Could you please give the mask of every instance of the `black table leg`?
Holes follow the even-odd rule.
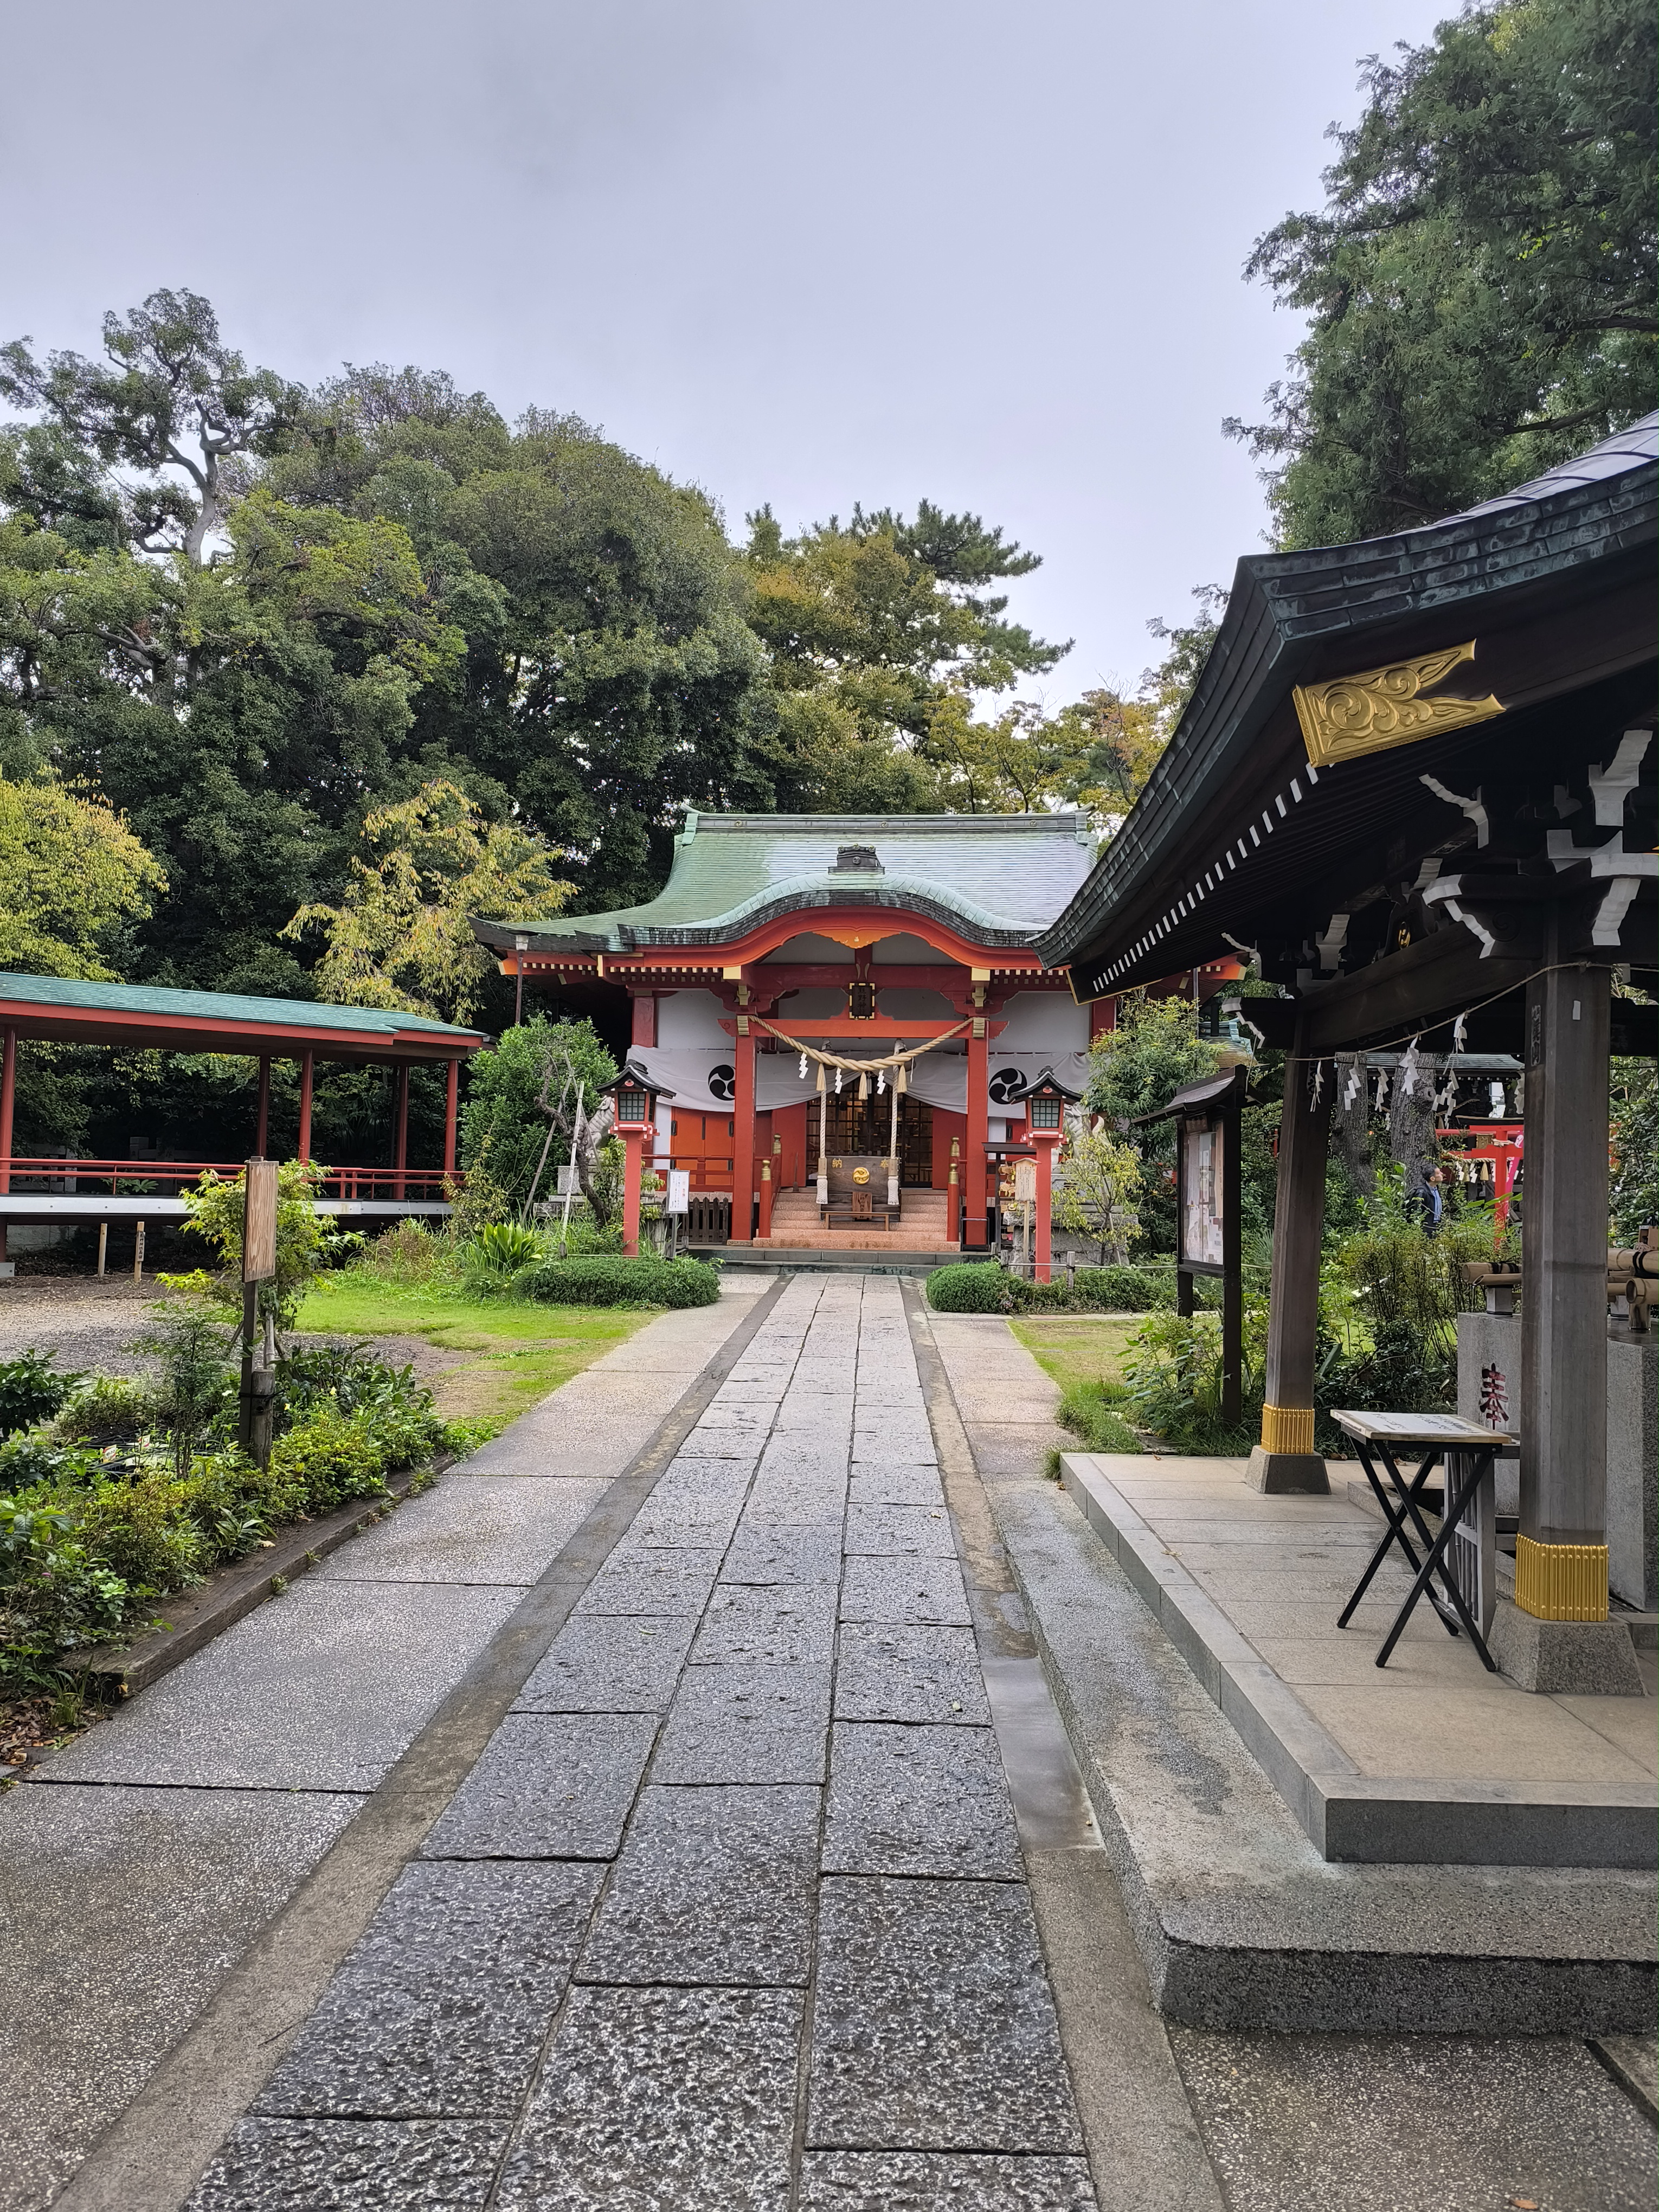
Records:
[[[1376,1661],[1379,1668],[1385,1666],[1419,1597],[1428,1589],[1437,1568],[1456,1612],[1487,1672],[1498,1671],[1454,1577],[1444,1566],[1444,1553],[1451,1540],[1452,1534],[1495,1455],[1476,1450],[1469,1452],[1473,1472],[1453,1499],[1449,1466],[1445,1507],[1440,1534],[1431,1541],[1428,1554]]]
[[[1427,1451],[1409,1486],[1404,1482],[1386,1444],[1377,1444],[1402,1504],[1397,1514],[1392,1506],[1373,1466],[1366,1442],[1355,1438],[1363,1465],[1388,1525],[1387,1532],[1376,1547],[1360,1581],[1339,1620],[1339,1627],[1346,1628],[1394,1542],[1398,1541],[1415,1574],[1422,1565],[1404,1531],[1406,1515],[1410,1513],[1420,1540],[1426,1547],[1432,1540],[1416,1504],[1416,1497],[1438,1455],[1436,1448]],[[1449,1632],[1456,1635],[1456,1628],[1448,1622]]]

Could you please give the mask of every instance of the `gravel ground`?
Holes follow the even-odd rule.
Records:
[[[0,1360],[12,1359],[27,1349],[55,1352],[60,1371],[86,1370],[124,1376],[154,1372],[155,1358],[132,1350],[132,1340],[145,1334],[154,1321],[149,1308],[161,1297],[154,1285],[82,1278],[26,1277],[0,1285]],[[412,1364],[418,1378],[426,1381],[473,1356],[468,1352],[436,1347],[420,1337],[398,1335],[374,1339],[378,1354],[395,1365]]]

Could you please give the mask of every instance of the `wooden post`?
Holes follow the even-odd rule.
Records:
[[[402,1201],[405,1196],[405,1171],[407,1164],[408,1121],[410,1086],[410,1063],[401,1062],[397,1065],[394,1080],[393,1200]]]
[[[768,1241],[770,1237],[775,1190],[771,1158],[762,1158],[759,1171],[759,1213],[757,1235],[760,1241]]]
[[[1249,1476],[1257,1490],[1329,1492],[1324,1459],[1314,1450],[1314,1384],[1328,1142],[1334,1087],[1328,1073],[1314,1097],[1315,1068],[1305,1053],[1306,1017],[1297,1020],[1294,1051],[1287,1064],[1278,1166],[1262,1440],[1251,1452]]]
[[[308,1162],[310,1158],[312,1115],[314,1078],[314,1054],[309,1049],[301,1054],[298,1132],[296,1144],[296,1158],[301,1163]]]
[[[621,1131],[625,1153],[623,1224],[624,1255],[638,1256],[639,1249],[641,1185],[644,1133],[637,1128]]]
[[[1606,1420],[1609,975],[1604,969],[1565,967],[1534,978],[1527,993],[1520,1495],[1516,1594],[1521,1609],[1543,1620],[1602,1619],[1607,1615]]]
[[[1242,1345],[1242,1167],[1241,1159],[1243,1091],[1240,1087],[1229,1097],[1221,1127],[1223,1237],[1222,1331],[1223,1348],[1221,1415],[1224,1425],[1237,1426],[1242,1417],[1243,1351]]]
[[[262,1158],[268,1156],[270,1093],[270,1060],[269,1056],[261,1056],[258,1062],[258,1097],[255,1154]]]
[[[444,1171],[447,1178],[453,1178],[456,1169],[458,1135],[459,1094],[459,1060],[452,1059],[448,1063],[447,1073],[444,1153]]]
[[[988,1242],[986,1201],[986,1144],[988,1139],[988,1048],[985,1018],[975,1017],[972,1021],[967,1050],[966,1141],[964,1146],[964,1218],[963,1241],[964,1249],[983,1249]]]
[[[15,1029],[7,1028],[0,1048],[0,1193],[9,1193],[11,1181],[17,1040]],[[0,1267],[9,1267],[7,1223],[0,1218]]]
[[[1063,1132],[1033,1131],[1036,1152],[1036,1193],[1035,1212],[1034,1279],[1045,1284],[1052,1279],[1051,1209],[1054,1161]]]
[[[733,1106],[733,1189],[731,1241],[744,1243],[752,1242],[755,1194],[755,1041],[746,1016],[738,1018],[738,1034],[735,1041],[735,1080]]]

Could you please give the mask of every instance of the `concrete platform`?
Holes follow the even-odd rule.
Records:
[[[1659,1859],[1659,1738],[1654,1699],[1533,1695],[1485,1669],[1465,1638],[1452,1638],[1427,1604],[1420,1604],[1385,1670],[1375,1666],[1376,1651],[1411,1584],[1402,1563],[1387,1562],[1346,1632],[1335,1622],[1380,1534],[1379,1525],[1342,1497],[1262,1496],[1248,1488],[1240,1461],[1063,1454],[1065,1484],[1200,1681],[1259,1760],[1310,1839],[1327,1859],[1381,1863],[1653,1867]]]

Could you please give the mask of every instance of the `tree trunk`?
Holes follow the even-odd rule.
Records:
[[[1405,1169],[1405,1195],[1408,1200],[1421,1194],[1427,1187],[1429,1172],[1439,1156],[1436,1129],[1435,1092],[1437,1077],[1432,1060],[1425,1057],[1419,1065],[1412,1093],[1408,1097],[1401,1079],[1403,1070],[1396,1071],[1389,1108],[1390,1158]]]
[[[1350,1178],[1365,1197],[1370,1198],[1376,1182],[1371,1152],[1368,1076],[1364,1055],[1338,1055],[1335,1065],[1336,1097],[1334,1119],[1334,1134],[1337,1152]],[[1358,1080],[1352,1105],[1347,1103],[1350,1086],[1357,1073]]]

